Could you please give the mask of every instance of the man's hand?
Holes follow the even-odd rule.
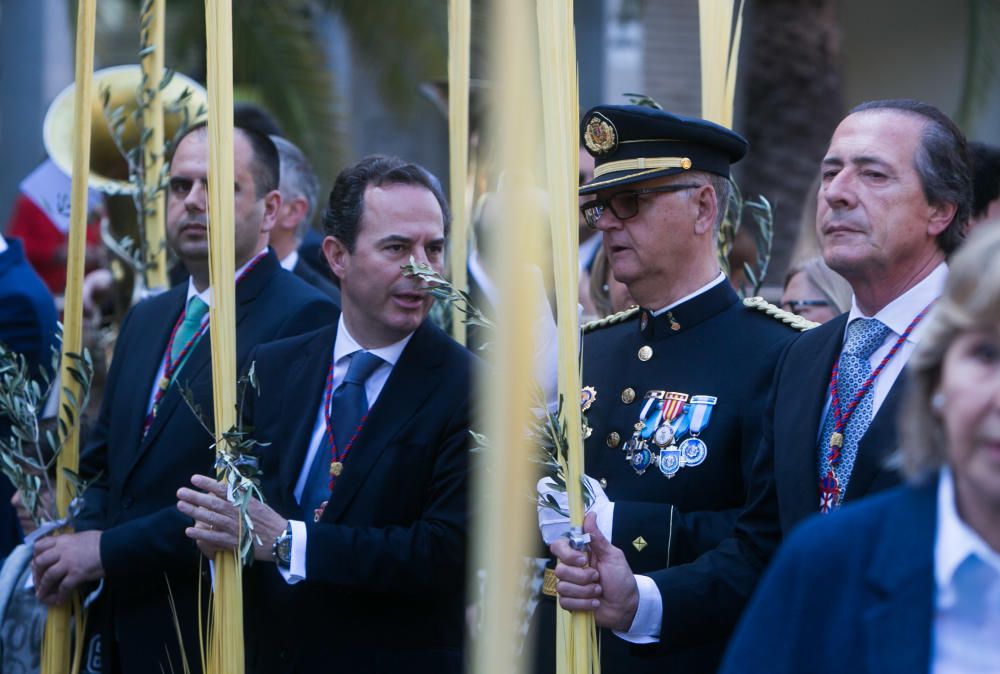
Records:
[[[233,551],[238,547],[240,526],[238,509],[226,498],[226,485],[209,477],[196,475],[192,477],[192,484],[203,492],[183,487],[177,491],[178,509],[195,520],[195,526],[185,529],[186,536],[194,540],[204,555],[211,558],[218,551]],[[254,559],[271,562],[271,552],[274,539],[286,529],[288,520],[257,500],[252,498],[248,513],[254,525]]]
[[[572,549],[568,539],[562,538],[551,545],[550,550],[558,560],[555,573],[559,581],[556,587],[561,607],[570,611],[594,611],[597,625],[624,632],[629,630],[635,617],[639,598],[637,584],[623,552],[611,544],[601,533],[596,524],[595,513],[588,513],[584,521],[584,532],[591,535],[590,550],[591,566],[587,566],[587,553]]]
[[[100,540],[102,531],[87,531],[85,532],[48,536],[37,541],[34,546],[32,566],[37,599],[48,605],[56,605],[66,602],[74,590],[83,583],[101,578],[105,575],[100,556]]]

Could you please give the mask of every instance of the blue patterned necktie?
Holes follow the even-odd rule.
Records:
[[[891,329],[877,319],[865,319],[857,318],[850,323],[847,330],[847,337],[839,359],[837,388],[841,411],[845,412],[856,394],[873,371],[869,361],[872,354],[881,346]],[[852,413],[843,432],[843,444],[840,461],[833,467],[841,496],[846,493],[848,482],[856,459],[859,441],[866,431],[872,419],[874,384],[868,390]],[[821,483],[829,467],[827,456],[835,423],[834,409],[831,403],[825,417],[819,450],[819,476]],[[835,501],[834,507],[840,503]]]
[[[171,361],[175,367],[178,365],[177,360],[183,348],[197,333],[201,326],[202,320],[209,307],[206,303],[197,296],[193,296],[189,301],[182,321],[174,336],[171,346]]]
[[[384,360],[377,355],[364,351],[357,351],[352,355],[346,376],[331,397],[330,419],[334,443],[340,457],[347,450],[351,441],[368,411],[368,404],[365,388],[365,382]],[[313,512],[330,494],[330,468],[332,460],[332,448],[329,441],[330,433],[326,432],[323,436],[311,466],[305,486],[301,505],[306,521],[311,521]]]

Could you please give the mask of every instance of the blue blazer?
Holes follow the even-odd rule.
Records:
[[[815,516],[793,532],[779,552],[742,619],[719,674],[798,674],[804,672],[839,672],[855,674],[911,674],[930,670],[935,590],[933,560],[937,512],[937,479],[917,487],[902,487],[868,498],[826,517]]]
[[[439,674],[462,672],[467,504],[467,449],[469,440],[471,353],[426,320],[408,342],[353,444],[320,522],[307,521],[306,580],[288,586],[273,563],[255,563],[246,573],[248,671],[263,674],[334,671],[362,674],[370,672],[425,672]],[[333,350],[337,325],[262,346],[252,356],[260,386],[260,397],[247,404],[256,439],[272,443],[260,449],[263,494],[270,506],[289,519],[303,518],[293,492],[305,461]]]
[[[181,662],[168,594],[172,595],[192,672],[198,672],[197,607],[199,568],[206,578],[208,566],[183,531],[193,522],[176,509],[176,489],[189,484],[193,473],[211,474],[214,462],[213,439],[184,402],[177,385],[168,388],[148,433],[142,434],[150,394],[171,332],[186,302],[187,285],[181,285],[135,306],[122,323],[106,385],[99,419],[81,459],[81,474],[86,478],[100,477],[86,493],[78,529],[103,529],[100,553],[106,576],[103,620],[98,620],[103,633],[102,653],[105,670],[111,672],[111,662],[118,658],[124,672],[180,671]],[[239,283],[236,290],[236,362],[241,367],[252,348],[261,342],[301,333],[336,320],[338,312],[327,298],[282,268],[271,251]],[[210,333],[192,351],[176,380],[189,389],[205,417],[213,417]]]

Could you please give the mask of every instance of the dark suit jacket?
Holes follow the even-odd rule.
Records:
[[[329,271],[326,276],[322,274],[313,267],[304,261],[300,257],[292,271],[296,275],[326,295],[339,307],[341,303],[340,292],[339,288],[329,279]]]
[[[256,563],[247,572],[248,671],[269,674],[289,672],[461,672],[465,577],[467,456],[471,354],[426,320],[407,344],[353,445],[320,523],[307,522],[306,580],[289,586],[272,563]],[[332,326],[310,334],[261,346],[254,357],[261,395],[249,408],[257,438],[273,444],[260,450],[263,493],[269,504],[288,519],[302,519],[293,492],[305,459],[331,359],[337,328]]]
[[[929,671],[935,594],[933,559],[937,512],[937,479],[921,486],[899,488],[870,498],[825,517],[813,517],[792,533],[773,562],[742,620],[726,655],[721,674],[798,674],[802,672],[849,672],[853,674],[906,674]]]
[[[765,420],[761,451],[773,455],[775,481],[782,532],[786,533],[799,522],[819,510],[818,479],[818,440],[833,365],[840,354],[848,314],[843,315],[802,335],[783,354],[772,386],[769,407]],[[871,493],[900,484],[898,472],[885,466],[886,458],[896,449],[896,420],[904,386],[903,374],[894,383],[859,444],[857,457],[844,501],[851,502]]]
[[[186,300],[187,286],[180,286],[134,306],[122,323],[98,421],[81,461],[81,473],[88,478],[103,470],[97,482],[85,493],[86,505],[77,528],[102,529],[101,558],[105,571],[109,627],[102,644],[104,661],[110,666],[116,648],[125,674],[168,671],[167,654],[178,672],[181,662],[168,599],[167,581],[175,603],[192,671],[199,671],[196,605],[200,559],[196,548],[183,532],[192,522],[176,509],[176,489],[189,484],[193,473],[211,474],[214,461],[213,440],[185,403],[176,385],[169,387],[149,432],[143,438],[143,425],[152,388],[169,336]],[[272,251],[237,285],[237,363],[242,365],[251,349],[261,342],[304,332],[336,319],[337,312],[328,299],[280,267]],[[210,335],[198,342],[176,381],[190,389],[203,414],[212,419]],[[207,562],[200,567],[207,574]]]

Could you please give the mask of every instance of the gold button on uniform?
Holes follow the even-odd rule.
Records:
[[[640,347],[638,352],[638,356],[639,360],[644,361],[649,361],[653,355],[653,351],[651,347],[647,345]]]
[[[607,488],[607,479],[603,477],[599,479],[599,483],[603,490]]]
[[[620,440],[620,435],[616,432],[611,432],[606,439],[607,445],[612,448],[618,447]]]
[[[638,536],[637,538],[632,541],[633,547],[640,553],[648,544],[642,536]]]
[[[630,387],[626,388],[622,391],[621,398],[622,402],[626,404],[630,404],[634,401],[636,396],[635,390]]]

